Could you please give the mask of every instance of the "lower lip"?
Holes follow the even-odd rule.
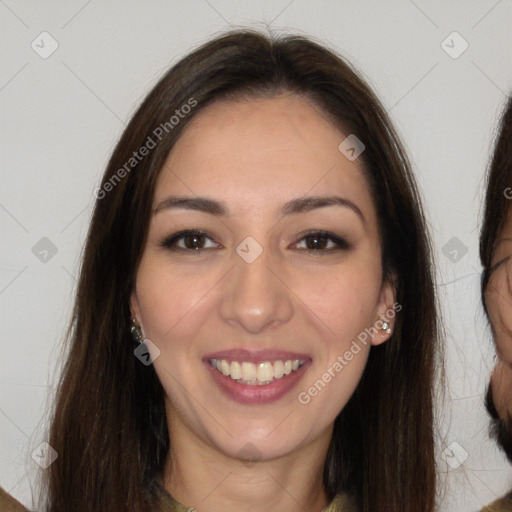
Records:
[[[297,384],[312,361],[307,360],[299,369],[268,384],[264,385],[246,385],[238,383],[229,377],[224,375],[212,366],[209,361],[205,362],[214,380],[220,389],[229,397],[237,402],[245,404],[264,404],[276,401],[291,391]]]

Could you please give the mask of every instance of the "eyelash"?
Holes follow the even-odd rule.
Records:
[[[327,238],[328,241],[334,242],[335,247],[328,249],[299,249],[299,251],[304,252],[318,256],[324,255],[334,251],[347,250],[351,248],[350,244],[346,240],[335,235],[327,231],[319,230],[312,230],[303,234],[303,235],[295,244],[310,237],[316,236],[318,238]],[[210,248],[191,249],[175,246],[176,242],[187,236],[205,236],[213,241],[213,238],[206,232],[199,230],[182,230],[171,235],[165,238],[159,245],[164,248],[174,252],[192,252],[197,253],[212,249]]]

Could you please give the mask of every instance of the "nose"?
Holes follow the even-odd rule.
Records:
[[[228,274],[220,308],[220,313],[223,320],[233,325],[238,325],[253,335],[289,322],[293,315],[293,294],[288,285],[276,257],[272,259],[267,250],[263,250],[262,254],[255,260],[249,263],[237,254],[234,259],[234,267]]]

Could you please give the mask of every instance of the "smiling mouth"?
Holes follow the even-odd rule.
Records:
[[[305,359],[286,360],[264,361],[256,364],[251,362],[228,361],[224,359],[209,359],[211,366],[226,377],[230,377],[236,383],[249,386],[260,385],[267,385],[299,370],[307,360]]]

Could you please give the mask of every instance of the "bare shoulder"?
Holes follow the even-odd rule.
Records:
[[[27,508],[26,508],[19,502],[9,494],[2,488],[0,486],[0,512],[29,512]]]

